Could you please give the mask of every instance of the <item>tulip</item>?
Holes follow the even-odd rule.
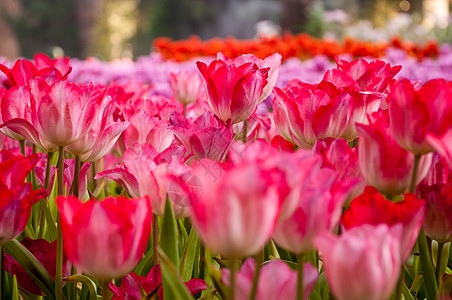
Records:
[[[193,225],[196,229],[201,239],[213,252],[229,258],[238,258],[248,255],[255,254],[262,249],[274,231],[280,210],[281,196],[278,186],[279,181],[284,179],[279,177],[277,172],[264,170],[253,164],[242,164],[233,166],[228,169],[216,168],[212,165],[207,165],[207,160],[201,160],[192,175],[200,181],[202,189],[198,192],[186,192],[191,201],[191,217]]]
[[[34,240],[26,237],[19,242],[33,254],[49,273],[55,279],[56,263],[57,242],[56,240],[51,243],[43,239]],[[19,286],[27,292],[37,295],[44,295],[40,288],[28,274],[11,255],[5,254],[5,269],[11,276],[15,275],[17,279]],[[63,276],[70,276],[71,272],[71,264],[65,256],[63,262]]]
[[[280,65],[281,63],[282,57],[279,53],[275,53],[262,60],[254,55],[250,54],[245,54],[237,57],[233,59],[228,58],[227,56],[220,52],[217,55],[217,59],[222,60],[228,64],[233,64],[239,66],[249,62],[255,63],[259,68],[269,68],[267,83],[264,88],[262,95],[259,101],[260,102],[266,99],[271,93],[273,89],[276,84],[278,78]]]
[[[446,184],[442,183],[437,183],[433,185],[420,185],[419,188],[420,195],[426,202],[426,207],[425,214],[423,217],[423,227],[426,235],[440,243],[446,243],[452,240],[452,221],[451,217],[452,209],[452,186],[450,183]]]
[[[184,105],[195,102],[198,98],[201,92],[202,78],[196,73],[191,73],[186,71],[182,71],[178,73],[170,73],[170,80],[171,86],[173,93],[175,99]]]
[[[376,225],[385,224],[391,227],[402,223],[402,231],[401,244],[400,248],[402,261],[405,261],[409,256],[418,236],[425,209],[425,201],[416,198],[414,194],[409,193],[405,194],[403,200],[395,203],[385,199],[374,187],[366,187],[364,193],[352,200],[349,209],[345,211],[342,217],[342,224],[346,230],[365,224]]]
[[[129,273],[121,279],[121,284],[119,288],[110,282],[109,287],[113,294],[113,300],[127,299],[130,300],[138,300],[142,299],[142,290],[147,295],[154,293],[158,288],[158,293],[159,299],[163,299],[163,289],[160,265],[154,265],[146,277],[138,275],[134,273]],[[205,281],[197,278],[194,278],[185,283],[191,295],[194,295],[203,291],[209,288]]]
[[[210,159],[219,161],[223,159],[227,152],[234,136],[231,126],[229,127],[220,120],[215,117],[212,113],[208,112],[199,117],[193,122],[185,118],[175,111],[171,116],[169,124],[170,124],[169,130],[174,133],[177,141],[187,149],[188,154],[192,153],[195,159],[209,158]]]
[[[216,59],[208,66],[202,62],[197,61],[197,66],[204,80],[209,106],[218,118],[225,122],[231,121],[235,124],[248,119],[251,114],[255,111],[260,100],[263,94],[264,88],[267,84],[268,73],[270,68],[261,68],[256,64],[252,62],[247,62],[239,65],[233,61],[228,63],[220,59]]]
[[[278,223],[277,227],[272,237],[280,246],[297,254],[303,254],[314,250],[314,238],[323,231],[331,231],[338,224],[342,210],[342,206],[346,199],[354,183],[346,181],[341,182],[337,180],[337,173],[330,169],[321,169],[315,173],[299,195],[299,203],[294,213],[285,220]]]
[[[399,277],[401,264],[400,251],[401,225],[390,228],[384,224],[376,226],[363,225],[345,232],[340,236],[336,236],[330,233],[324,233],[316,238],[315,243],[319,250],[323,260],[327,280],[335,297],[339,300],[383,300],[388,299],[396,285]]]
[[[61,227],[65,252],[69,260],[77,267],[79,271],[104,281],[118,277],[128,272],[139,262],[145,250],[150,235],[152,219],[152,210],[150,201],[148,197],[130,199],[122,197],[109,197],[101,201],[97,201],[93,199],[83,203],[74,196],[65,197],[59,196],[56,201],[61,215]]]
[[[31,183],[23,183],[26,177],[37,163],[37,155],[35,154],[27,157],[17,156],[6,150],[2,150],[0,157],[0,246],[19,235],[25,228],[31,213],[31,207],[47,194],[46,190],[41,189],[34,191]]]
[[[395,75],[401,70],[402,66],[399,65],[392,68],[390,64],[380,60],[375,60],[368,62],[364,59],[357,59],[350,62],[340,59],[336,57],[335,59],[337,66],[337,68],[353,79],[358,85],[361,91],[367,91],[385,93],[390,82]]]
[[[434,151],[434,149],[427,139],[427,135],[432,135],[438,138],[444,136],[452,124],[452,86],[445,79],[437,79],[431,80],[426,83],[417,91],[413,84],[405,78],[392,85],[388,96],[391,127],[395,140],[405,149],[415,154],[423,154]]]
[[[96,175],[95,179],[106,177],[116,181],[127,190],[132,197],[140,197],[147,196],[151,197],[153,210],[156,215],[163,216],[168,190],[172,188],[175,184],[176,177],[187,172],[189,167],[183,163],[182,157],[184,153],[182,146],[171,147],[161,153],[157,152],[150,144],[135,144],[133,148],[126,149],[123,159],[124,164],[116,166],[116,168],[104,171]],[[188,216],[188,210],[184,202],[176,198],[177,193],[168,195],[172,205],[177,219]]]
[[[297,272],[293,270],[284,262],[280,260],[271,260],[261,267],[257,289],[256,300],[273,300],[282,299],[293,300],[297,299]],[[237,285],[235,295],[235,300],[245,300],[249,299],[255,266],[253,259],[246,259],[237,275]],[[306,263],[303,267],[304,268],[303,287],[304,292],[303,299],[307,299],[312,291],[318,278],[318,272],[310,263]],[[222,276],[222,280],[226,286],[230,286],[229,269],[223,269]]]
[[[386,113],[381,111],[369,117],[370,125],[356,124],[359,134],[359,163],[362,174],[368,184],[376,187],[379,192],[391,198],[404,192],[410,187],[414,164],[414,155],[398,145],[391,131]],[[415,184],[419,183],[426,175],[430,166],[431,160],[431,155],[424,155],[421,158]]]
[[[72,70],[72,68],[70,65],[70,58],[68,57],[58,57],[53,59],[43,53],[36,53],[33,58],[34,61],[37,68],[41,69],[48,68],[54,68],[58,70],[62,75],[62,79],[60,80],[65,80],[69,74]]]

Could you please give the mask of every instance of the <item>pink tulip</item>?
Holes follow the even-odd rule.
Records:
[[[88,161],[95,161],[111,150],[122,133],[129,125],[127,121],[121,122],[122,121],[115,122],[111,120],[110,112],[112,107],[111,98],[108,96],[104,96],[101,100],[94,104],[96,107],[96,114],[92,116],[94,120],[92,127],[76,142],[66,146],[65,150],[74,155],[75,156],[81,156],[81,160],[85,162]]]
[[[337,173],[330,169],[320,169],[311,178],[299,195],[299,203],[294,213],[278,224],[272,237],[280,246],[297,254],[311,252],[314,248],[313,240],[320,232],[332,230],[338,224],[342,210],[342,206],[354,184],[350,182],[339,182],[337,179]]]
[[[121,150],[124,151],[128,148],[132,148],[135,143],[142,144],[146,143],[152,145],[159,153],[170,146],[174,138],[174,134],[168,130],[168,121],[155,117],[150,116],[146,111],[138,110],[134,112],[130,110],[125,110],[125,115],[126,119],[130,124],[123,134],[123,145]]]
[[[202,241],[214,252],[230,258],[238,258],[258,252],[269,239],[274,230],[279,214],[281,199],[281,193],[278,185],[281,179],[279,172],[263,170],[253,164],[242,164],[223,169],[217,163],[202,159],[195,168],[192,176],[201,182],[201,189],[186,192],[191,201],[191,217],[193,225],[196,229]],[[190,181],[186,184],[190,187]]]
[[[234,61],[226,62],[221,59],[216,59],[208,66],[202,62],[197,61],[197,66],[204,80],[206,89],[208,102],[210,107],[217,117],[225,122],[232,120],[233,124],[246,120],[255,111],[264,91],[264,88],[267,84],[268,73],[270,68],[262,68],[253,62],[248,62],[239,64]]]
[[[18,236],[26,227],[31,211],[32,206],[47,194],[46,190],[41,189],[34,191],[30,182],[24,183],[26,177],[37,163],[38,155],[34,154],[26,157],[19,155],[17,156],[6,150],[0,152],[0,234],[0,245],[4,244],[10,240]]]
[[[395,203],[385,199],[374,187],[366,187],[364,193],[352,200],[349,209],[345,211],[342,217],[342,223],[345,229],[349,229],[366,224],[374,225],[385,224],[392,227],[402,223],[402,232],[400,249],[402,261],[405,261],[409,256],[418,236],[425,209],[425,201],[416,198],[414,194],[405,194],[403,200]]]
[[[323,80],[318,86],[309,85],[297,80],[292,80],[284,90],[277,88],[274,89],[275,97],[273,101],[273,115],[276,127],[281,135],[286,139],[294,143],[304,149],[311,149],[315,142],[319,139],[330,137],[336,138],[343,137],[349,142],[357,137],[357,132],[354,126],[355,122],[360,122],[365,120],[366,114],[378,109],[380,102],[379,97],[372,95],[366,95],[358,92],[357,87],[348,89],[337,87],[331,83]]]
[[[295,300],[297,295],[297,281],[298,275],[297,271],[293,270],[284,262],[280,260],[271,260],[261,267],[257,289],[256,300],[276,300],[280,299],[291,300]],[[241,270],[237,273],[235,299],[238,300],[244,300],[249,299],[255,268],[255,264],[253,259],[247,259],[242,265]],[[309,263],[305,263],[303,273],[303,299],[307,300],[311,293],[318,278],[318,271]],[[230,286],[230,271],[227,269],[223,269],[222,276],[222,280],[226,286]]]
[[[316,238],[315,243],[323,259],[326,276],[334,296],[339,300],[384,300],[389,298],[399,278],[401,264],[400,251],[401,225],[391,228],[384,224],[376,226],[364,225],[345,232],[340,236],[336,236],[330,233],[324,233]]]
[[[280,65],[281,63],[282,57],[279,53],[275,53],[262,60],[255,56],[251,54],[245,54],[237,57],[233,59],[230,59],[222,53],[220,51],[217,55],[217,60],[222,60],[228,64],[234,64],[235,66],[239,66],[249,62],[256,64],[260,68],[269,68],[267,82],[263,90],[263,92],[259,102],[261,102],[267,98],[271,93],[273,89],[276,84],[278,78]]]
[[[397,66],[391,67],[390,64],[379,60],[368,62],[364,59],[357,59],[350,62],[340,59],[336,57],[335,59],[337,66],[337,68],[353,79],[358,85],[361,91],[365,91],[385,93],[388,86],[393,77],[401,70],[402,66]]]
[[[98,89],[91,85],[87,86],[78,86],[74,83],[56,82],[50,85],[41,80],[33,80],[31,84],[31,89],[34,100],[31,105],[32,113],[32,122],[39,134],[47,140],[52,143],[59,146],[66,146],[75,142],[88,132],[95,120],[94,119],[100,106],[96,105],[104,96]]]
[[[109,197],[101,201],[97,201],[93,199],[83,203],[74,196],[65,197],[59,196],[56,201],[61,214],[61,226],[65,252],[70,261],[82,272],[101,280],[110,280],[128,272],[139,262],[145,250],[151,232],[152,214],[152,207],[148,197],[130,199],[122,197]]]
[[[40,69],[49,68],[54,68],[58,70],[62,75],[62,80],[65,80],[69,74],[72,70],[72,68],[70,65],[70,58],[68,57],[58,57],[53,59],[46,55],[47,54],[40,53],[36,53],[33,58],[35,62],[36,67]]]
[[[359,134],[359,163],[362,174],[368,184],[376,187],[379,192],[391,197],[398,195],[406,191],[410,185],[414,163],[414,155],[398,145],[391,131],[388,119],[388,115],[381,111],[369,117],[370,125],[356,124]],[[420,164],[416,178],[418,183],[424,178],[428,171],[431,161],[431,155],[424,155],[421,159]]]
[[[31,122],[31,107],[30,109],[31,101],[31,97],[30,90],[28,86],[14,86],[8,90],[0,89],[0,123],[4,123],[8,121],[12,120],[16,118],[21,118]],[[2,127],[0,130],[9,137],[13,139],[19,140],[23,140],[26,138],[21,135],[15,132],[7,127]]]
[[[438,138],[444,136],[452,124],[452,85],[443,79],[437,79],[431,80],[426,83],[417,91],[412,83],[406,79],[402,79],[392,85],[388,97],[391,122],[391,129],[396,140],[402,147],[415,154],[424,154],[435,150],[426,138],[430,134]]]
[[[39,70],[31,61],[23,59],[18,59],[12,68],[8,68],[7,66],[0,64],[0,71],[4,73],[8,77],[9,83],[8,89],[14,86],[24,86],[28,85],[30,80],[35,77]]]
[[[452,210],[452,185],[450,184],[439,183],[432,185],[420,185],[419,188],[420,195],[426,202],[426,210],[423,219],[423,225],[426,236],[427,236],[441,243],[446,243],[452,240],[452,220],[451,216]]]
[[[181,103],[185,105],[195,102],[199,97],[199,96],[202,91],[202,79],[198,73],[193,73],[185,71],[182,71],[178,73],[170,73],[170,79],[171,87],[173,92],[174,98]]]
[[[199,117],[194,121],[192,122],[176,112],[174,112],[171,117],[169,130],[174,133],[176,140],[186,148],[188,154],[193,154],[194,158],[197,159],[207,158],[220,161],[224,158],[231,143],[234,136],[234,133],[231,126],[228,126],[214,116],[212,113],[208,112]]]
[[[182,147],[178,146],[171,147],[161,153],[157,152],[150,144],[135,144],[133,148],[127,149],[123,158],[124,164],[116,166],[116,168],[104,171],[96,175],[95,179],[106,177],[116,181],[127,190],[132,197],[142,197],[147,195],[151,198],[153,210],[156,215],[163,216],[163,214],[169,188],[173,186],[174,177],[182,175],[190,169],[187,165],[183,164],[183,156],[184,152]],[[172,202],[176,218],[182,218],[188,216],[188,210],[185,204],[175,197],[177,195],[169,195]]]

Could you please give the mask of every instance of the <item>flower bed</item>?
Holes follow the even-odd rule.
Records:
[[[91,299],[101,295],[105,299],[141,299],[142,295],[157,299],[329,299],[331,293],[337,299],[386,299],[395,297],[436,299],[450,294],[448,257],[452,238],[450,166],[452,162],[452,86],[450,82],[451,49],[445,44],[435,59],[427,58],[420,61],[399,49],[386,49],[386,60],[335,58],[334,64],[324,55],[301,61],[294,58],[283,60],[278,52],[262,59],[251,54],[230,58],[224,54],[177,63],[155,54],[132,61],[101,62],[97,60],[51,59],[39,53],[33,59],[1,64],[0,113],[0,246],[4,253],[1,298],[36,295],[51,299]]]

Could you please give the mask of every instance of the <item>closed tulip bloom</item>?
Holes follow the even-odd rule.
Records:
[[[280,299],[291,300],[295,300],[297,295],[297,281],[298,275],[297,271],[291,269],[288,264],[280,260],[270,260],[261,267],[257,289],[256,300],[276,300]],[[242,264],[241,269],[237,274],[235,299],[240,300],[245,300],[249,299],[253,279],[253,275],[255,271],[255,264],[253,260],[249,258]],[[303,267],[303,299],[307,300],[312,291],[318,278],[318,271],[309,263],[305,263]],[[223,268],[222,277],[222,281],[228,286],[230,286],[230,270]]]
[[[28,86],[14,86],[8,90],[0,89],[0,123],[4,123],[13,119],[17,118],[21,118],[31,122],[30,106],[31,104],[31,97],[30,90]],[[23,140],[26,138],[21,135],[15,132],[7,127],[2,127],[0,130],[6,135],[11,138],[17,140]]]
[[[436,79],[428,81],[418,91],[409,80],[403,79],[391,85],[388,97],[391,122],[391,129],[397,142],[404,148],[415,154],[424,154],[435,150],[426,138],[430,134],[439,138],[445,135],[447,131],[452,125],[452,86],[445,79]]]
[[[56,199],[61,216],[61,227],[63,236],[64,250],[69,260],[82,272],[101,280],[109,280],[120,276],[130,271],[139,262],[145,250],[151,231],[152,215],[151,200],[147,197],[130,199],[122,197],[109,197],[101,201],[97,201],[93,199],[83,203],[75,197],[60,197]]]
[[[265,244],[270,238],[275,228],[280,209],[281,198],[278,187],[279,179],[278,174],[271,171],[261,170],[258,166],[245,164],[231,167],[227,169],[215,169],[213,165],[208,165],[205,159],[195,168],[193,175],[201,182],[201,191],[197,193],[193,192],[188,194],[193,204],[191,208],[191,217],[193,225],[196,229],[201,239],[213,252],[229,258],[238,258],[256,253],[263,248]]]
[[[359,134],[359,163],[362,174],[368,185],[372,185],[381,193],[390,198],[406,191],[409,187],[411,180],[414,164],[414,154],[400,147],[396,141],[390,128],[387,113],[380,111],[370,116],[370,125],[356,124]],[[431,154],[422,156],[416,178],[418,183],[424,178],[428,171],[431,163]]]
[[[420,195],[426,202],[426,210],[423,219],[423,225],[426,236],[427,236],[441,243],[446,243],[452,240],[452,184],[437,183],[433,185],[420,185],[419,188]]]
[[[366,187],[364,193],[355,198],[351,201],[350,208],[343,213],[342,220],[342,224],[346,230],[366,224],[374,225],[385,224],[391,227],[402,223],[402,231],[401,244],[400,248],[402,261],[405,261],[409,256],[418,236],[425,209],[425,201],[416,198],[414,194],[408,193],[403,196],[403,200],[395,203],[386,199],[373,187]]]
[[[208,66],[202,62],[197,61],[197,66],[204,80],[209,105],[212,110],[219,118],[225,122],[230,120],[235,124],[248,119],[256,109],[267,83],[269,68],[260,68],[257,64],[248,61],[238,65],[234,62],[226,62],[220,59],[216,59]]]
[[[195,102],[198,98],[202,90],[202,79],[198,73],[193,73],[185,71],[182,71],[178,73],[170,73],[170,79],[171,87],[173,92],[174,98],[181,103],[185,105]]]
[[[326,276],[334,296],[339,300],[383,300],[388,299],[396,285],[399,277],[401,264],[400,251],[401,225],[390,229],[385,223],[377,226],[365,225],[356,227],[337,236],[330,233],[324,233],[316,238],[315,243],[323,259]]]

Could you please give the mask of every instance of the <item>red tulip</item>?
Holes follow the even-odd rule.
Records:
[[[18,236],[26,227],[31,211],[32,206],[47,194],[46,190],[41,189],[33,191],[31,183],[23,183],[26,177],[37,163],[38,155],[31,155],[25,158],[21,155],[17,156],[6,150],[2,150],[0,157],[0,245],[4,244],[10,240]]]
[[[113,300],[127,299],[130,300],[138,300],[142,299],[141,291],[143,290],[146,295],[148,295],[154,292],[158,289],[158,293],[159,299],[164,299],[160,265],[155,265],[150,271],[146,277],[138,275],[134,273],[130,273],[124,276],[121,280],[121,284],[119,288],[111,282],[109,284],[110,289],[113,293]],[[205,281],[201,279],[194,278],[185,283],[186,286],[191,294],[194,295],[209,288]]]
[[[32,240],[28,237],[26,237],[19,242],[32,253],[45,268],[53,278],[55,278],[56,262],[57,242],[56,240],[51,243],[43,239]],[[16,262],[12,256],[5,254],[5,269],[8,273],[17,277],[17,280],[20,287],[30,293],[37,295],[44,295],[39,287],[23,268]],[[63,277],[69,276],[71,273],[71,264],[65,256],[63,258]]]
[[[394,137],[402,147],[415,154],[424,154],[435,150],[426,138],[430,134],[439,138],[445,135],[447,131],[452,125],[452,87],[445,79],[437,79],[431,80],[426,83],[417,91],[410,81],[404,79],[397,82],[392,85],[388,96],[391,127]]]
[[[59,196],[56,201],[61,215],[61,226],[65,252],[70,261],[82,272],[101,280],[107,280],[118,277],[128,272],[139,262],[145,250],[150,235],[152,219],[152,210],[149,197],[129,199],[122,197],[109,197],[101,201],[91,200],[84,202],[72,196],[64,197]]]
[[[342,223],[345,229],[349,229],[366,224],[374,225],[385,224],[391,227],[402,223],[402,231],[401,244],[400,248],[402,261],[404,261],[408,258],[417,238],[420,228],[425,209],[425,201],[415,198],[415,195],[409,193],[404,195],[404,200],[395,203],[385,199],[375,188],[367,186],[363,194],[353,199],[349,209],[345,211],[342,217]]]
[[[225,122],[231,120],[233,124],[246,120],[255,111],[264,91],[264,88],[267,84],[268,73],[270,68],[261,68],[253,62],[248,61],[245,63],[232,61],[226,62],[221,59],[216,59],[208,66],[202,62],[197,61],[197,66],[204,80],[206,89],[208,102],[210,107],[217,117]]]
[[[401,225],[391,228],[384,224],[376,226],[366,225],[356,227],[337,236],[330,233],[324,233],[315,239],[315,243],[323,259],[326,276],[334,296],[339,300],[379,300],[388,299],[396,285],[399,277],[401,264],[400,251]]]
[[[423,225],[426,236],[427,236],[441,243],[452,241],[452,220],[451,216],[452,210],[452,184],[437,183],[433,185],[420,185],[419,187],[420,197],[426,201],[426,207],[425,214],[423,218]]]

